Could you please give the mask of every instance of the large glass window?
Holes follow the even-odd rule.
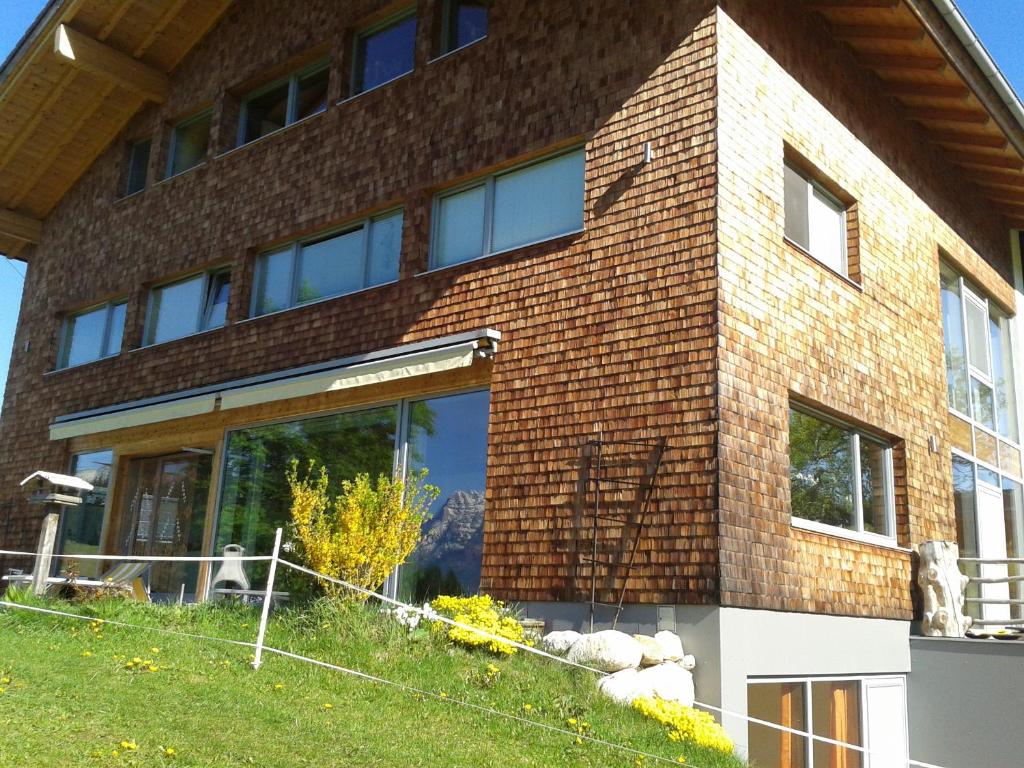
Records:
[[[294,243],[273,252],[262,254],[257,259],[254,285],[252,315],[256,316],[398,280],[403,215],[401,211],[393,211],[353,225],[343,231]]]
[[[787,162],[784,167],[784,193],[785,237],[832,270],[848,276],[846,216],[846,206],[819,184]]]
[[[804,522],[893,538],[895,534],[893,477],[891,447],[884,442],[846,425],[796,409],[790,409],[790,486],[792,517]]]
[[[963,414],[969,414],[968,390],[967,357],[959,276],[943,264],[941,271],[941,302],[942,306],[948,395],[949,406]]]
[[[230,289],[230,273],[222,270],[193,276],[171,284],[155,288],[151,291],[144,343],[148,345],[161,343],[224,325]]]
[[[76,454],[72,459],[71,474],[93,485],[93,490],[84,494],[82,504],[65,508],[61,517],[60,541],[57,551],[67,555],[84,554],[99,555],[108,507],[108,495],[111,485],[113,462],[113,454],[110,449]],[[102,561],[92,560],[74,561],[78,575],[84,578],[96,578],[104,569]],[[56,566],[58,573],[63,573],[72,561],[62,558]]]
[[[408,410],[408,463],[411,469],[428,468],[428,481],[442,490],[431,510],[431,516],[424,526],[420,546],[401,570],[401,592],[405,599],[419,602],[439,594],[475,594],[479,588],[483,540],[489,392],[479,391],[412,402]]]
[[[170,177],[183,172],[205,161],[208,147],[212,112],[208,110],[185,120],[177,124],[172,131],[168,157],[168,163],[166,175]]]
[[[431,267],[442,267],[579,231],[583,228],[584,189],[584,150],[580,148],[566,153],[489,177],[439,196],[436,202]]]
[[[126,303],[122,300],[109,303],[66,318],[64,324],[60,354],[58,360],[58,368],[70,367],[118,354],[121,347],[124,326]]]
[[[238,144],[245,144],[326,109],[329,69],[326,63],[319,64],[257,90],[243,100],[240,121]]]
[[[488,27],[488,13],[490,0],[445,0],[442,10],[441,40],[440,53],[447,53],[467,45],[486,36]]]
[[[271,549],[275,530],[290,521],[290,492],[284,474],[293,458],[305,465],[310,459],[326,466],[330,477],[332,495],[338,492],[341,482],[363,471],[373,476],[393,473],[404,455],[407,468],[428,470],[428,482],[442,489],[423,528],[422,543],[401,571],[400,590],[404,596],[421,598],[442,593],[474,593],[479,589],[485,481],[489,394],[484,390],[416,400],[235,431],[228,434],[215,546],[218,553],[227,544],[241,544],[249,554],[265,554]],[[265,568],[254,562],[249,575],[254,584],[265,574]]]
[[[373,27],[357,35],[352,90],[353,95],[369,90],[413,71],[417,20],[414,8],[378,26]]]
[[[812,678],[782,681],[750,681],[747,687],[748,712],[751,717],[818,737],[859,747],[869,745],[866,732],[870,729],[879,749],[887,751],[877,756],[887,765],[905,762],[907,750],[905,726],[906,710],[903,679],[898,678],[870,678],[834,680]],[[866,763],[862,751],[751,722],[748,727],[749,757],[751,764],[764,768],[857,768]],[[883,687],[896,690],[896,696],[871,696]]]

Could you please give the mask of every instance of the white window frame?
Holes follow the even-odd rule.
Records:
[[[851,529],[839,527],[800,517],[792,507],[792,498],[790,503],[791,523],[793,527],[839,537],[892,547],[897,545],[897,535],[895,506],[895,475],[892,443],[841,420],[800,404],[790,403],[790,409],[848,431],[850,435],[853,482],[854,522],[856,527]],[[864,530],[864,514],[860,448],[862,439],[881,447],[883,451],[882,480],[884,484],[883,495],[887,533],[881,533]]]
[[[180,175],[206,163],[206,157],[188,168],[174,172],[174,161],[177,148],[179,131],[191,124],[207,117],[211,117],[211,128],[212,126],[212,108],[206,108],[174,124],[171,130],[165,174],[165,180]],[[209,132],[208,134],[207,157],[209,154]]]
[[[357,88],[361,75],[360,70],[362,47],[366,39],[393,26],[396,26],[410,18],[416,18],[417,35],[419,30],[419,22],[417,10],[417,6],[413,4],[399,10],[378,22],[359,30],[354,37],[354,43],[352,53],[352,70],[349,82],[349,99],[365,93],[369,92],[393,82],[415,71],[416,34],[414,34],[413,49],[413,61],[410,69],[369,88],[365,87]]]
[[[262,317],[354,294],[366,290],[392,284],[398,281],[400,274],[396,275],[395,279],[369,285],[370,249],[372,241],[371,232],[374,223],[397,214],[401,214],[403,230],[405,224],[404,207],[399,206],[368,216],[342,226],[321,232],[315,235],[285,244],[280,247],[266,250],[258,253],[254,272],[249,311],[249,318]],[[303,302],[298,302],[299,278],[301,267],[302,248],[306,245],[313,244],[360,230],[364,230],[362,261],[363,265],[363,285],[353,290],[321,297]],[[290,270],[289,303],[282,309],[257,314],[261,297],[260,288],[266,266],[266,260],[271,256],[285,251],[289,252]],[[399,255],[399,274],[401,265],[401,249]]]
[[[807,185],[807,209],[805,213],[808,224],[808,242],[806,246],[797,242],[786,235],[784,225],[784,239],[798,249],[810,256],[817,262],[831,271],[838,274],[847,279],[851,279],[849,273],[848,234],[848,227],[846,217],[849,206],[813,178],[804,169],[786,159],[783,165],[805,181]],[[841,269],[837,271],[817,254],[812,251],[810,240],[811,214],[809,209],[811,200],[816,193],[827,202],[834,206],[839,214],[843,223],[843,235],[840,239],[840,261]]]
[[[267,137],[287,128],[299,121],[297,115],[298,105],[299,83],[303,79],[330,69],[330,60],[322,59],[287,76],[274,80],[247,94],[242,100],[236,136],[236,147],[241,147]],[[286,83],[288,86],[285,125],[261,136],[246,140],[245,136],[249,105],[251,101]],[[327,99],[324,109],[310,115],[302,119],[308,119],[327,110]]]
[[[866,767],[870,740],[868,731],[867,690],[869,686],[882,684],[891,685],[898,684],[904,692],[904,733],[909,737],[906,674],[882,674],[878,675],[841,675],[764,677],[747,677],[747,686],[778,684],[800,684],[804,692],[804,732],[811,735],[796,737],[804,740],[804,768],[823,768],[814,764],[814,747],[815,739],[810,736],[814,734],[812,687],[812,683],[849,682],[858,682],[858,707],[859,729],[862,742],[859,746],[865,751],[855,750],[861,755],[860,764]],[[760,725],[748,722],[748,730],[750,725]],[[769,729],[771,726],[759,726]]]
[[[494,194],[496,181],[504,176],[521,171],[576,152],[585,152],[585,145],[580,144],[537,158],[522,163],[441,191],[434,195],[431,210],[431,235],[428,271],[445,269],[472,262],[484,258],[514,251],[541,243],[585,232],[585,226],[534,240],[503,249],[493,250]],[[483,188],[485,193],[484,210],[482,253],[477,256],[448,264],[438,264],[440,211],[442,201],[450,197],[478,188]],[[585,188],[584,190],[584,221],[585,219]],[[584,158],[584,188],[585,186],[585,156]]]
[[[122,344],[117,350],[109,351],[113,312],[115,307],[125,305],[125,311],[127,316],[127,298],[122,297],[98,304],[65,316],[62,323],[61,338],[58,354],[58,359],[57,371],[77,367],[119,355],[124,341],[124,327],[122,327]],[[79,317],[101,309],[106,309],[104,328],[101,343],[101,356],[72,365],[67,364],[67,358],[70,352],[71,332],[72,321]]]
[[[225,274],[230,275],[230,267],[223,266],[217,268],[213,268],[200,273],[194,273],[168,282],[164,282],[151,288],[148,295],[142,347],[148,347],[175,341],[208,331],[219,329],[227,325],[227,317],[223,325],[210,327],[208,323],[213,306],[213,297],[211,291],[215,279]],[[195,330],[184,335],[158,342],[151,340],[151,335],[155,331],[154,300],[156,292],[165,289],[193,280],[202,276],[202,299],[195,321]]]

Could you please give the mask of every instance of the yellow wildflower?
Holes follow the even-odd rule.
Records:
[[[679,764],[685,764],[686,760],[684,756],[680,755],[682,756],[677,757],[676,762]]]
[[[328,710],[333,709],[333,704],[332,704],[328,702],[323,704],[323,709]]]
[[[532,710],[532,704],[528,703],[523,704],[523,709],[528,712]]]
[[[568,719],[567,720],[567,724],[571,726],[576,726],[577,722],[576,718],[570,718]]]
[[[443,698],[447,698],[447,693],[443,691],[442,690],[439,694],[440,698],[445,699]]]
[[[121,748],[129,751],[134,751],[138,749],[137,744],[133,741],[123,740],[119,743]]]
[[[81,653],[82,658],[83,657],[91,657],[92,655],[91,651],[87,650],[86,650]]]
[[[163,753],[165,757],[174,757],[176,754],[176,750],[172,747],[168,747],[164,749]]]
[[[147,669],[151,672],[156,672],[158,671],[158,667],[154,665],[150,665]]]
[[[277,683],[273,686],[275,690],[280,690],[284,688],[284,685],[281,683]]]
[[[156,647],[152,647],[151,649],[150,647],[150,652],[154,654],[159,654],[160,652],[160,648]]]

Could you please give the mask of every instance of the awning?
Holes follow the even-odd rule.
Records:
[[[224,410],[366,386],[437,373],[471,366],[475,357],[494,355],[501,333],[490,329],[477,332],[450,336],[427,342],[420,342],[362,355],[257,376],[225,383],[57,417],[50,427],[50,440],[56,440],[157,423],[210,413],[218,408]]]

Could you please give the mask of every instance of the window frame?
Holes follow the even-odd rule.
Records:
[[[357,30],[353,38],[353,46],[348,98],[352,98],[382,87],[414,72],[416,64],[416,36],[419,30],[418,6],[414,3],[391,14],[377,22],[371,24]],[[356,87],[362,76],[361,70],[365,52],[363,47],[366,40],[374,35],[384,31],[405,21],[411,18],[417,23],[413,38],[413,59],[411,67],[405,71],[371,87]]]
[[[223,275],[230,275],[232,269],[227,264],[200,272],[194,273],[169,281],[153,285],[148,292],[146,313],[141,347],[146,348],[184,339],[209,331],[217,330],[228,325],[227,315],[223,324],[212,327],[208,325],[210,315],[214,305],[211,290],[215,279]],[[180,336],[160,341],[151,340],[151,335],[155,332],[154,301],[156,292],[195,280],[202,277],[201,299],[196,319],[196,330]],[[229,305],[230,303],[230,287],[229,289]]]
[[[428,272],[455,267],[489,257],[511,252],[561,238],[576,235],[586,231],[586,144],[577,144],[476,178],[454,186],[445,188],[434,194],[431,206],[431,230],[428,263]],[[493,251],[494,208],[495,187],[498,179],[565,156],[577,152],[582,152],[584,162],[582,227]],[[443,200],[479,188],[484,188],[483,250],[480,255],[448,264],[438,264],[440,225],[440,211]]]
[[[287,75],[273,80],[246,94],[241,100],[236,137],[236,147],[242,147],[277,133],[297,123],[326,112],[329,105],[329,98],[325,100],[324,108],[299,120],[297,116],[299,84],[302,79],[326,71],[329,75],[331,63],[329,58],[322,58]],[[258,137],[246,140],[245,136],[249,105],[251,101],[286,83],[288,87],[285,115],[285,125]]]
[[[850,432],[854,523],[857,528],[844,528],[799,516],[793,507],[791,493],[790,500],[790,514],[792,527],[829,535],[892,547],[898,546],[896,511],[894,445],[888,440],[847,422],[800,403],[790,402],[789,409]],[[864,513],[861,456],[861,439],[883,448],[882,480],[884,484],[883,496],[887,533],[864,530]],[[789,468],[792,469],[791,450]]]
[[[119,306],[125,306],[125,316],[127,317],[128,297],[120,297],[103,302],[72,313],[65,314],[62,321],[61,338],[58,350],[56,370],[64,370],[81,366],[120,355],[124,345],[124,326],[122,326],[121,343],[117,350],[104,353],[109,347],[112,327],[113,309]],[[100,356],[76,364],[68,364],[67,360],[70,352],[71,332],[71,320],[94,312],[101,309],[105,309],[104,328],[100,344],[101,350]]]
[[[848,280],[856,282],[850,274],[849,231],[847,216],[850,206],[825,186],[803,167],[787,157],[782,164],[807,183],[807,197],[806,214],[808,225],[808,243],[806,247],[793,239],[786,233],[785,220],[783,224],[783,236],[785,241],[810,257],[830,271]],[[840,262],[842,269],[838,270],[812,251],[810,240],[810,226],[811,218],[810,201],[816,192],[826,201],[837,207],[843,226],[843,235],[840,239]],[[785,201],[784,200],[783,213],[785,219]]]
[[[400,280],[401,262],[401,232],[399,240],[399,273],[394,279],[372,285],[368,284],[370,262],[371,232],[374,223],[398,214],[402,216],[402,230],[405,225],[405,206],[397,206],[355,220],[343,225],[283,244],[279,247],[262,250],[257,255],[254,267],[248,319],[263,317],[358,293],[362,291],[396,283]],[[299,279],[303,247],[355,232],[364,229],[362,255],[363,285],[353,290],[316,298],[298,303]],[[261,313],[257,312],[263,297],[261,287],[266,261],[271,255],[287,252],[289,260],[289,304],[283,308]]]
[[[165,180],[178,176],[205,164],[209,155],[210,147],[210,133],[208,129],[207,144],[207,150],[202,160],[189,167],[176,172],[174,170],[174,162],[177,149],[179,131],[184,128],[207,117],[212,121],[213,111],[212,107],[207,107],[175,123],[171,128],[165,172]]]

